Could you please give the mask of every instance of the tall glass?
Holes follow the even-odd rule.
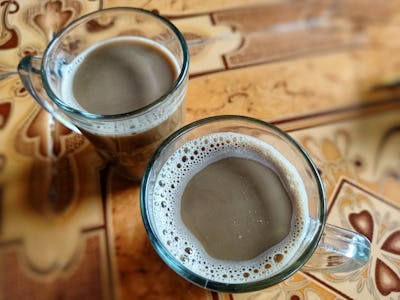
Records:
[[[71,129],[86,136],[100,154],[123,174],[131,179],[140,180],[148,160],[162,140],[182,125],[182,105],[186,94],[189,59],[188,49],[184,38],[178,29],[166,19],[149,11],[133,8],[111,8],[97,11],[75,20],[54,37],[44,52],[43,57],[29,56],[23,58],[18,67],[19,74],[25,86],[39,104],[55,118]],[[75,63],[75,59],[86,50],[103,42],[115,38],[122,39],[127,38],[145,39],[163,49],[173,61],[176,66],[176,77],[167,92],[156,99],[152,99],[151,103],[133,110],[114,114],[99,114],[84,110],[78,105],[66,97],[62,90],[64,81],[67,75],[70,64]]]

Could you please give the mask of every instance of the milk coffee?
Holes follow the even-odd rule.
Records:
[[[287,264],[296,253],[305,237],[309,225],[307,200],[305,187],[296,169],[286,158],[270,145],[253,137],[231,132],[233,133],[215,133],[198,138],[187,143],[175,151],[161,168],[154,184],[154,189],[152,195],[148,195],[148,210],[152,217],[157,237],[165,248],[188,269],[201,276],[214,281],[229,283],[241,283],[262,280],[280,272],[281,268]],[[182,196],[191,180],[203,170],[217,162],[233,158],[250,160],[274,172],[285,190],[290,201],[290,227],[279,242],[269,246],[260,253],[246,257],[218,257],[209,253],[200,240],[186,225],[182,212]],[[237,235],[237,247],[241,247],[246,241]],[[274,210],[276,203],[270,202],[268,209]],[[219,188],[223,189],[229,186],[221,184]],[[206,218],[203,223],[211,222]],[[272,184],[278,184],[275,179]],[[249,214],[249,221],[253,217]],[[266,237],[269,230],[265,230]]]
[[[75,58],[64,70],[62,86],[62,99],[70,106],[81,111],[105,116],[114,115],[122,115],[131,113],[152,104],[168,94],[178,76],[179,66],[171,52],[165,47],[151,40],[139,37],[117,37],[102,42],[92,46]],[[161,111],[145,114],[136,118],[128,117],[125,123],[115,125],[110,121],[102,127],[80,126],[81,131],[91,142],[102,156],[116,165],[125,174],[140,180],[150,156],[163,139],[181,126],[182,118],[182,100],[185,90],[174,99],[168,99]]]

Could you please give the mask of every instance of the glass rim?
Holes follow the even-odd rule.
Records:
[[[112,7],[97,10],[93,12],[83,15],[72,21],[68,24],[59,32],[53,38],[45,49],[41,65],[41,76],[44,88],[51,99],[61,108],[71,113],[79,115],[85,118],[99,120],[108,120],[119,119],[142,114],[162,104],[162,103],[168,96],[176,91],[184,82],[187,76],[189,68],[189,50],[185,38],[178,28],[170,21],[164,17],[151,11],[140,8],[132,7]],[[45,67],[48,62],[47,58],[52,51],[55,45],[65,34],[86,21],[104,13],[111,13],[113,12],[133,12],[145,14],[159,20],[172,30],[178,40],[182,50],[183,58],[182,66],[177,77],[169,89],[164,94],[145,106],[139,108],[128,112],[108,115],[104,114],[96,114],[74,108],[63,101],[54,93],[48,81],[45,70]]]
[[[313,254],[321,238],[326,220],[326,198],[322,180],[314,163],[306,151],[288,134],[274,125],[255,118],[238,115],[221,115],[201,119],[188,124],[175,132],[166,139],[157,149],[149,163],[142,180],[140,191],[140,201],[141,213],[145,229],[154,248],[167,265],[177,273],[191,282],[199,286],[215,291],[237,293],[254,291],[266,288],[274,285],[287,279],[300,269],[309,259]],[[149,181],[152,176],[152,169],[158,158],[162,153],[171,143],[181,136],[200,126],[220,121],[239,121],[251,123],[264,127],[268,130],[272,131],[282,137],[294,147],[307,163],[317,184],[318,190],[318,197],[320,208],[318,218],[320,224],[317,228],[313,237],[302,254],[292,262],[284,267],[278,274],[258,280],[244,283],[225,283],[205,278],[195,273],[186,267],[166,249],[162,243],[158,238],[151,223],[147,208],[147,202],[146,197]]]

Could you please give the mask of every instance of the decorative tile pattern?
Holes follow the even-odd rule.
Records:
[[[87,237],[79,257],[74,263],[74,267],[67,270],[58,268],[58,266],[52,266],[52,271],[46,270],[37,270],[27,267],[24,255],[17,247],[10,247],[9,249],[0,251],[2,258],[4,271],[6,275],[2,284],[3,292],[2,299],[6,300],[11,299],[43,299],[108,299],[110,294],[107,284],[100,275],[108,270],[102,270],[102,265],[96,262],[106,259],[100,243],[104,244],[104,240],[99,234],[95,235],[92,234]],[[80,289],[75,288],[81,285],[86,288]]]
[[[184,1],[69,0],[0,0],[0,299],[205,299],[209,300],[280,299],[396,299],[400,298],[399,259],[400,156],[398,151],[400,143],[400,90],[395,83],[400,73],[400,46],[398,36],[400,28],[400,3],[395,0],[380,2],[368,0],[334,1],[330,0],[297,2],[281,0]],[[189,44],[191,57],[190,80],[186,106],[186,122],[217,114],[242,114],[273,122],[285,129],[307,149],[319,168],[326,188],[330,207],[329,222],[363,233],[372,241],[373,256],[368,266],[357,272],[333,276],[299,273],[275,287],[254,293],[233,295],[206,291],[183,280],[165,265],[151,247],[143,228],[138,204],[139,187],[119,177],[106,167],[87,140],[56,122],[36,104],[23,86],[16,72],[19,61],[24,55],[41,55],[52,37],[71,21],[82,15],[102,8],[115,6],[134,6],[152,10],[170,18],[183,33]],[[95,24],[93,31],[105,24]]]
[[[294,132],[294,135],[311,155],[320,170],[329,201],[332,194],[343,177],[347,178],[366,186],[389,199],[394,204],[400,205],[400,198],[397,192],[400,187],[400,162],[398,152],[398,147],[400,139],[400,132],[398,124],[399,117],[399,106],[397,101],[394,110],[387,112],[379,112],[362,117],[311,128]]]
[[[303,275],[299,272],[289,279],[284,282],[273,287],[262,291],[243,294],[233,295],[232,298],[234,300],[253,300],[272,299],[281,300],[288,299],[292,300],[319,299],[327,299],[332,300],[337,299],[340,295],[329,289],[309,278]]]
[[[371,260],[366,267],[357,271],[343,274],[335,274],[323,275],[314,273],[313,276],[322,282],[346,292],[353,299],[369,298],[378,299],[396,299],[400,297],[400,250],[399,246],[400,240],[400,209],[383,199],[353,182],[343,180],[339,185],[338,189],[334,196],[329,211],[328,222],[335,225],[350,229],[365,235],[370,240],[372,248]]]

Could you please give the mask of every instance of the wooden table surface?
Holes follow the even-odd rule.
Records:
[[[400,299],[400,1],[352,0],[295,1],[269,0],[166,0],[162,1],[94,0],[0,0],[0,299],[208,299],[212,300],[277,299]],[[354,272],[333,275],[299,272],[287,281],[268,289],[248,294],[220,294],[204,290],[185,281],[167,267],[153,250],[146,236],[139,211],[139,186],[120,177],[104,164],[87,140],[53,121],[35,102],[24,87],[15,72],[19,60],[26,54],[41,54],[55,33],[79,16],[98,9],[113,6],[134,6],[156,11],[172,20],[184,34],[190,47],[191,60],[189,88],[186,100],[186,123],[211,115],[238,114],[251,116],[274,123],[288,132],[308,150],[320,171],[327,194],[329,222],[365,234],[372,243],[372,257],[367,267]]]

